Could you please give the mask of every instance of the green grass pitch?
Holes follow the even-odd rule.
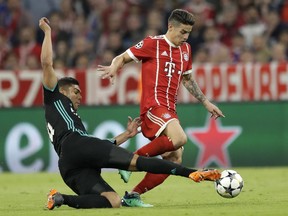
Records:
[[[195,215],[247,216],[270,215],[277,216],[288,215],[288,167],[276,167],[264,168],[256,167],[254,168],[232,168],[240,173],[244,180],[244,189],[238,197],[231,199],[226,199],[219,196],[214,189],[214,183],[210,182],[195,183],[186,178],[171,176],[159,187],[143,195],[142,198],[145,202],[154,204],[154,208],[132,208],[122,207],[119,209],[75,209],[65,206],[49,211],[44,208],[46,200],[46,195],[50,188],[57,188],[61,193],[74,194],[63,182],[59,174],[55,173],[19,174],[4,173],[0,173],[0,215],[7,216],[42,216],[47,215],[60,216],[81,216],[79,215],[92,216],[130,216],[143,215],[156,216],[179,215],[184,216]],[[124,184],[116,172],[104,172],[103,176],[114,188],[122,196],[125,190],[131,190],[134,185],[141,179],[144,173],[133,173],[129,184]]]

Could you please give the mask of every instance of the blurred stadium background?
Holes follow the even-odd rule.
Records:
[[[195,167],[288,166],[288,69],[287,65],[288,49],[288,0],[118,0],[0,0],[0,172],[8,171],[17,173],[46,171],[57,172],[57,158],[48,139],[42,105],[41,67],[39,59],[43,37],[38,27],[38,20],[43,16],[49,17],[53,32],[54,64],[59,76],[67,75],[75,77],[80,81],[83,94],[83,106],[79,112],[86,125],[89,132],[101,138],[111,137],[125,130],[127,115],[138,116],[139,86],[140,64],[131,64],[126,66],[119,73],[116,84],[112,86],[106,81],[100,80],[94,68],[99,64],[108,65],[113,58],[148,35],[165,34],[168,14],[175,8],[185,8],[197,16],[197,22],[188,41],[192,45],[193,57],[193,68],[196,80],[204,93],[222,109],[227,118],[213,121],[202,106],[182,88],[179,93],[178,108],[179,117],[188,137],[188,142],[185,147],[183,164]],[[143,136],[139,135],[123,146],[133,151],[148,142]]]

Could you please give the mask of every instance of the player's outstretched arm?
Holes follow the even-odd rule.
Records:
[[[138,129],[141,124],[141,120],[140,117],[133,119],[129,116],[128,117],[128,121],[126,131],[122,133],[114,138],[116,141],[116,145],[120,145],[126,141],[130,138],[134,137],[136,135],[141,131],[139,130]]]
[[[57,77],[54,71],[53,66],[53,54],[51,36],[51,29],[49,25],[49,20],[44,17],[39,20],[39,26],[42,30],[44,33],[44,39],[42,44],[41,55],[41,63],[43,71],[43,78],[42,78],[44,86],[50,89],[52,89],[56,86],[57,82]]]
[[[111,84],[114,84],[115,78],[117,71],[121,68],[127,63],[132,61],[132,57],[131,59],[127,52],[125,52],[119,55],[114,58],[109,66],[98,65],[97,69],[96,70],[99,75],[103,79],[110,79]]]
[[[197,83],[194,79],[191,73],[190,74],[184,75],[182,80],[183,84],[188,91],[200,102],[204,105],[207,110],[211,113],[211,117],[215,118],[216,119],[219,117],[225,117],[221,110],[215,105],[208,100],[199,87]]]

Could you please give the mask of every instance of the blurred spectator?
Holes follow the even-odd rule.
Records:
[[[188,39],[187,42],[191,44],[192,52],[193,56],[197,51],[200,46],[201,47],[204,42],[204,33],[206,29],[206,25],[205,24],[204,19],[201,15],[201,14],[195,16],[196,21],[195,23]]]
[[[15,36],[19,31],[21,27],[25,26],[29,26],[33,25],[31,14],[22,7],[21,2],[20,0],[6,0],[4,4],[3,5],[3,1],[1,5],[0,16],[0,32],[5,32],[8,37],[9,37],[13,47],[16,45]]]
[[[280,6],[282,6],[281,9],[280,14],[281,12],[281,18],[283,21],[284,22],[287,24],[288,24],[288,4],[287,0],[284,0],[283,3],[284,4]]]
[[[98,0],[73,0],[72,3],[74,6],[75,11],[77,15],[84,16],[86,20],[91,11],[91,7],[90,9],[91,2],[96,1]]]
[[[253,39],[252,47],[251,47],[254,54],[255,61],[261,63],[267,63],[269,62],[271,58],[271,54],[269,49],[268,46],[266,37],[262,36],[255,36]]]
[[[72,37],[82,36],[86,37],[87,40],[90,40],[89,36],[89,32],[88,23],[87,23],[84,15],[80,15],[76,17],[74,22],[73,23],[73,27],[71,31],[72,35]]]
[[[53,11],[59,10],[61,0],[21,0],[24,8],[27,12],[28,10],[31,15],[35,26],[38,25],[39,19],[44,16],[47,16]]]
[[[136,2],[138,1],[133,2],[129,1],[131,2],[127,1],[129,2],[129,9],[126,19],[127,21],[127,17],[131,15],[137,15],[143,18],[147,16],[146,15],[147,11],[138,3]],[[143,19],[142,21],[144,21]]]
[[[93,49],[96,53],[96,51],[99,47],[100,46],[99,43],[100,38],[103,31],[102,13],[108,6],[107,0],[89,0],[88,2],[90,10],[90,12],[86,20],[88,28],[89,36],[90,40],[94,42],[93,45]]]
[[[87,54],[79,54],[77,57],[76,55],[75,64],[74,68],[80,70],[84,70],[88,68],[89,68],[90,64],[90,60]]]
[[[242,0],[240,1],[235,1],[236,4],[237,2],[238,7],[239,15],[238,19],[239,18],[243,20],[245,19],[245,14],[248,7],[254,5],[255,1],[256,0]]]
[[[112,51],[108,49],[106,50],[105,50],[102,56],[102,63],[100,64],[107,65],[112,62],[113,58],[116,56],[113,51]]]
[[[254,35],[255,36],[264,34],[266,30],[266,26],[261,19],[260,15],[256,7],[252,5],[251,5],[245,10],[244,15],[245,15],[244,20],[244,25],[240,27],[239,32],[244,36],[246,43],[247,47],[251,47]]]
[[[204,33],[204,48],[208,51],[209,59],[212,63],[217,63],[215,64],[227,62],[225,63],[227,63],[231,62],[230,53],[228,47],[223,44],[219,39],[220,38],[219,33],[216,27],[212,26],[208,27],[207,27]]]
[[[108,49],[107,49],[101,54],[103,55],[101,55],[96,58],[94,64],[93,62],[93,67],[97,67],[100,63],[102,65],[106,65],[110,64],[115,56],[114,52],[112,50]]]
[[[105,30],[112,31],[122,30],[123,25],[123,20],[125,20],[129,12],[129,9],[128,4],[126,0],[111,0],[110,3],[107,8],[103,11],[102,16],[103,14],[102,18],[103,26],[105,26]],[[118,16],[113,16],[116,14]]]
[[[11,48],[10,44],[9,43],[8,38],[5,33],[0,33],[0,68],[4,67],[3,66],[3,64],[8,53],[10,52]]]
[[[162,24],[166,22],[167,21],[164,21],[165,18],[163,14],[159,13],[157,10],[153,9],[147,13],[146,25],[146,29],[154,29],[161,34],[164,34],[165,32],[165,25]]]
[[[237,5],[230,3],[222,7],[222,11],[219,14],[217,18],[217,29],[219,30],[220,34],[220,39],[226,46],[231,47],[232,43],[232,39],[234,35],[238,32],[239,28],[239,27],[243,25],[243,20],[239,19],[238,16],[238,10]]]
[[[215,9],[212,4],[204,0],[188,0],[186,4],[185,2],[184,8],[195,15],[200,15],[201,13],[201,16],[205,25],[212,25],[214,24],[215,16]]]
[[[104,29],[103,27],[103,33],[107,35],[108,35],[112,32],[119,32],[119,34],[122,34],[124,31],[126,29],[122,27],[125,27],[124,23],[123,14],[119,12],[115,12],[108,17],[106,21],[107,22],[107,26],[106,24]]]
[[[239,60],[239,63],[245,63],[243,64],[250,63],[255,63],[255,60],[254,55],[252,51],[249,49],[247,48],[241,52]]]
[[[146,7],[147,14],[151,10],[157,11],[162,18],[162,19],[159,20],[162,22],[161,32],[164,34],[166,33],[168,22],[167,22],[170,15],[170,12],[176,8],[183,8],[184,5],[184,1],[187,2],[187,0],[182,1],[168,0],[150,0],[150,4]],[[180,2],[183,2],[183,3],[180,4]],[[154,21],[156,21],[155,19]]]
[[[106,48],[112,51],[114,51],[112,52],[116,55],[122,54],[121,53],[126,50],[123,46],[122,38],[121,35],[116,32],[112,32],[108,37],[107,39],[107,43]]]
[[[162,34],[156,29],[150,28],[146,28],[148,29],[145,29],[144,33],[143,36],[144,34],[143,38],[147,37],[148,36],[156,36]]]
[[[55,59],[59,59],[60,60],[66,65],[67,65],[69,60],[68,61],[69,46],[67,42],[68,41],[62,40],[60,41],[58,41],[55,47],[54,55]]]
[[[66,69],[66,65],[67,65],[62,59],[56,58],[55,57],[53,65],[55,69],[55,70],[59,70],[64,71]]]
[[[19,44],[19,45],[15,47],[14,51],[18,59],[20,68],[25,68],[27,63],[27,60],[29,56],[33,56],[40,62],[41,49],[41,45],[36,42],[36,36],[34,27],[30,26],[25,26],[27,27],[22,27],[18,36]]]
[[[280,33],[278,38],[278,42],[284,45],[286,52],[285,51],[286,55],[286,59],[288,59],[288,29],[283,29]]]
[[[273,61],[277,62],[282,63],[287,61],[285,46],[284,45],[280,43],[277,43],[272,46],[272,57],[271,61]]]
[[[20,70],[20,68],[19,64],[18,59],[15,53],[11,51],[12,52],[7,53],[7,55],[5,57],[5,61],[3,63],[3,67],[1,67],[5,70],[9,70],[16,71]]]
[[[240,59],[242,53],[246,48],[245,40],[242,34],[238,32],[233,35],[231,42],[232,40],[232,42],[230,50],[231,59],[232,63],[237,63],[241,60]]]
[[[61,18],[59,24],[59,28],[63,31],[68,32],[66,33],[71,33],[74,27],[74,23],[77,16],[74,6],[75,1],[69,0],[61,0],[60,5],[59,14]]]
[[[170,7],[172,2],[168,0],[169,1],[165,0],[152,0],[154,1],[150,1],[150,5],[147,7],[149,8],[149,6],[155,9],[157,11],[159,11],[159,13],[163,14],[168,11],[172,9]]]
[[[50,25],[53,30],[52,35],[52,39],[53,47],[56,46],[57,42],[60,41],[65,41],[68,43],[70,43],[72,38],[72,36],[71,32],[68,32],[61,29],[60,26],[61,17],[59,13],[59,12],[55,11],[57,12],[53,12],[49,15]],[[40,36],[43,36],[42,32],[38,28],[38,33],[42,35]]]
[[[194,56],[193,61],[195,63],[203,64],[208,62],[210,61],[209,57],[209,53],[207,49],[203,47],[204,48],[199,48]]]
[[[40,70],[41,68],[40,62],[38,58],[34,55],[28,55],[27,57],[25,67],[24,65],[23,69],[32,70]]]
[[[122,37],[124,31],[123,27],[122,14],[117,12],[113,13],[115,14],[111,14],[111,15],[108,19],[108,23],[103,30],[101,35],[100,36],[98,45],[97,50],[97,54],[101,54],[109,45],[108,39],[110,34],[114,32],[115,33],[119,34],[119,37],[123,38]]]
[[[278,12],[274,11],[269,11],[265,17],[264,19],[266,23],[267,27],[266,36],[268,40],[268,41],[271,44],[275,43],[279,37],[280,32],[284,29],[287,29],[288,27],[288,23],[286,26],[285,24],[281,22]]]
[[[138,14],[131,14],[127,17],[126,24],[126,30],[124,34],[123,35],[122,42],[119,43],[123,43],[123,47],[125,50],[135,44],[139,42],[143,37],[143,22]],[[119,52],[122,53],[122,52],[123,51]]]
[[[72,49],[71,47],[70,52],[68,58],[68,66],[73,68],[74,67],[76,66],[77,61],[79,57],[85,55],[89,60],[87,61],[91,61],[90,56],[93,52],[92,51],[92,45],[85,37],[81,36],[76,36],[78,37],[73,38],[72,45]]]

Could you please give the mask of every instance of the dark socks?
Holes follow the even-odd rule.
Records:
[[[136,166],[139,171],[144,171],[157,174],[166,174],[177,175],[185,177],[189,177],[189,174],[198,170],[187,168],[183,166],[169,161],[156,158],[149,158],[141,156],[139,156],[138,160],[137,158]]]
[[[64,199],[64,203],[62,204],[75,208],[110,208],[112,207],[110,203],[106,197],[99,195],[95,194],[81,195],[62,195]]]

